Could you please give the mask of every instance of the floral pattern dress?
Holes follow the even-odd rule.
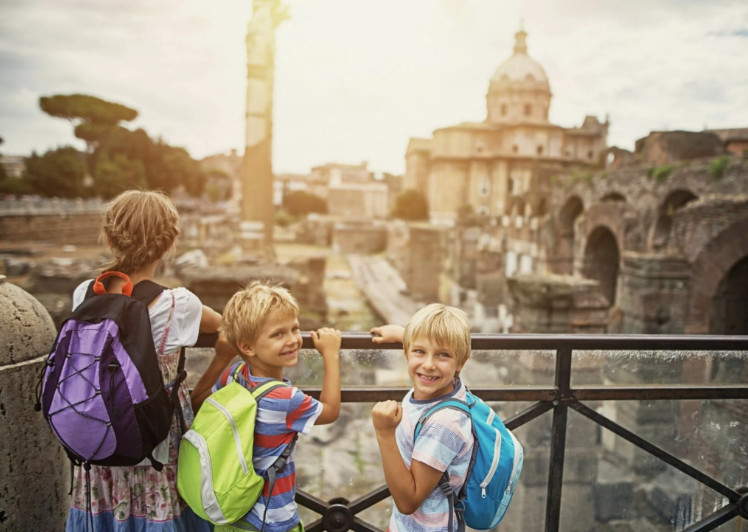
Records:
[[[159,472],[147,462],[134,466],[120,467],[90,466],[90,514],[88,510],[88,495],[85,469],[81,467],[74,467],[72,499],[66,528],[67,532],[91,530],[91,521],[95,532],[117,532],[146,531],[151,532],[212,530],[210,524],[197,517],[179,496],[176,485],[177,459],[182,432],[178,413],[174,414],[168,441],[168,460]],[[156,344],[159,364],[164,382],[168,384],[175,382],[181,348],[177,347],[169,352],[162,352],[171,327],[185,321],[174,308],[175,302],[180,301],[179,292],[175,298],[174,290],[167,290],[161,295],[171,296],[172,304],[164,331]],[[190,426],[194,418],[187,387],[184,382],[179,386],[178,395],[186,427]],[[196,296],[184,290],[189,294],[199,303]],[[154,330],[154,338],[158,333]]]

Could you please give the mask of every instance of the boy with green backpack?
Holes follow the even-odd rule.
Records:
[[[298,433],[307,433],[313,425],[330,424],[338,418],[340,407],[339,353],[341,342],[341,331],[325,327],[311,333],[312,339],[324,362],[324,377],[319,401],[303,393],[283,377],[283,368],[296,366],[302,342],[298,319],[298,305],[292,295],[284,288],[254,281],[250,286],[234,294],[225,307],[221,329],[226,339],[240,354],[242,361],[224,370],[211,389],[211,382],[222,368],[221,361],[215,361],[192,391],[193,403],[200,408],[191,429],[181,441],[177,482],[180,494],[195,512],[215,524],[216,531],[259,530],[270,532],[303,531],[295,501],[295,473],[293,449]]]

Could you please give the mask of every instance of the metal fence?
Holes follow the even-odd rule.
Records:
[[[552,415],[544,529],[551,532],[559,531],[567,436],[567,415],[571,409],[722,496],[728,502],[709,515],[689,525],[685,530],[692,532],[711,530],[733,519],[748,519],[748,494],[745,486],[730,486],[687,463],[681,458],[638,435],[588,405],[593,401],[727,400],[748,400],[748,382],[742,381],[733,384],[661,385],[610,386],[606,385],[573,385],[573,351],[702,351],[736,352],[748,362],[748,336],[572,335],[552,335],[534,334],[522,335],[474,334],[472,340],[473,351],[484,350],[499,353],[503,351],[545,350],[555,353],[553,386],[537,386],[470,387],[472,392],[487,401],[516,402],[531,402],[531,406],[503,421],[512,431],[550,411]],[[321,515],[319,519],[304,525],[307,531],[379,531],[377,527],[360,518],[357,514],[390,496],[385,484],[352,501],[339,497],[323,500],[301,489],[297,490],[296,500],[301,505]],[[372,402],[390,399],[401,400],[406,392],[406,388],[344,386],[341,392],[342,403]],[[370,335],[363,333],[343,333],[342,349],[369,350],[402,349],[399,344],[372,344]],[[319,396],[319,388],[301,386],[304,391],[314,396]],[[314,348],[309,335],[304,334],[304,348]]]

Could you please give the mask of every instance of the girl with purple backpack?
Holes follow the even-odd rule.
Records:
[[[178,448],[182,433],[181,423],[175,411],[169,436],[154,450],[153,455],[164,467],[159,471],[147,460],[135,466],[90,466],[90,493],[84,467],[74,467],[73,477],[72,502],[66,526],[68,532],[90,530],[92,520],[94,531],[135,531],[210,530],[209,524],[196,517],[178,495],[176,481]],[[101,237],[113,255],[105,270],[125,273],[134,285],[143,280],[153,280],[162,258],[171,251],[179,232],[179,215],[171,201],[160,192],[131,190],[121,194],[109,203],[104,216]],[[165,289],[151,301],[148,307],[152,335],[163,382],[167,384],[176,382],[181,347],[195,345],[199,333],[216,333],[221,323],[221,315],[200,302],[197,296],[185,288]],[[179,404],[187,429],[194,417],[187,387],[183,381],[178,388]],[[82,303],[92,281],[84,281],[73,292],[73,309]],[[215,345],[219,354],[214,361],[234,358],[230,347],[222,339]],[[109,278],[107,293],[121,293],[126,280],[115,276]]]

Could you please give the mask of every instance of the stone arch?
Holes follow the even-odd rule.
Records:
[[[626,199],[624,195],[619,192],[615,191],[611,191],[602,196],[600,199],[601,202],[617,202],[626,203]]]
[[[558,214],[558,236],[556,254],[558,260],[552,266],[553,271],[556,273],[572,275],[573,271],[575,238],[575,223],[579,216],[583,214],[584,210],[584,204],[580,197],[575,195],[568,198],[561,208]]]
[[[721,232],[706,245],[691,265],[690,297],[684,332],[690,334],[709,334],[713,313],[720,313],[719,309],[712,309],[716,305],[726,304],[724,300],[720,300],[721,294],[728,290],[742,290],[740,281],[735,277],[746,271],[745,261],[748,256],[748,218],[734,223]]]
[[[713,334],[748,335],[748,254],[730,268],[720,282],[713,298],[710,313],[709,333]]]
[[[587,238],[581,272],[584,277],[598,281],[600,285],[600,291],[607,299],[611,306],[615,305],[619,271],[620,269],[620,247],[613,232],[607,226],[597,226],[592,230]]]
[[[685,189],[677,189],[670,192],[661,204],[659,208],[657,218],[651,232],[649,247],[654,250],[661,250],[667,247],[670,237],[673,221],[673,217],[676,211],[692,201],[698,199],[698,196],[689,190]]]

